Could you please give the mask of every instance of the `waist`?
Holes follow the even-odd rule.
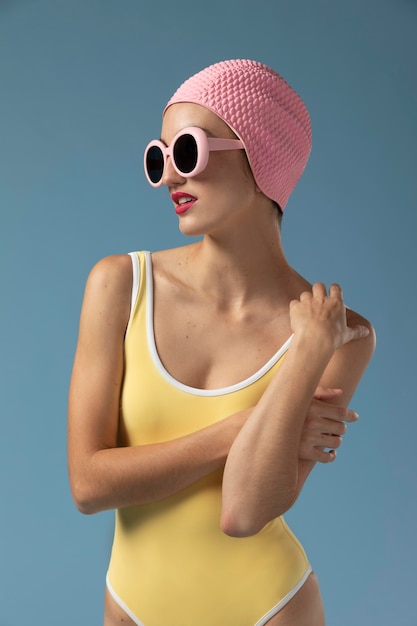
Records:
[[[256,563],[273,573],[279,563],[281,567],[299,570],[308,565],[307,557],[300,543],[287,525],[283,517],[277,518],[268,523],[259,533],[251,537],[235,538],[226,535],[220,530],[222,470],[219,470],[177,494],[158,502],[121,509],[116,512],[116,523],[113,550],[114,555],[119,555],[127,567],[140,568],[146,563],[153,568],[158,561],[165,567],[167,562],[180,563],[194,571],[200,564],[203,572],[209,563],[235,574],[236,569],[248,567]]]

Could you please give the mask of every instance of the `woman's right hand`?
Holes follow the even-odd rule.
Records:
[[[324,283],[317,282],[312,286],[312,290],[301,293],[299,300],[293,300],[290,304],[290,319],[291,327],[295,335],[304,333],[311,334],[325,346],[334,351],[348,342],[367,336],[370,332],[367,327],[360,325],[353,327],[347,326],[346,309],[343,301],[342,288],[335,283],[330,286],[328,295]]]

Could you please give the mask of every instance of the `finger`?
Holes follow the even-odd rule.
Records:
[[[327,295],[327,291],[325,285],[321,282],[317,282],[313,284],[312,291],[314,297],[321,298],[325,298]]]
[[[322,434],[320,438],[320,447],[325,448],[334,449],[338,449],[342,444],[342,437],[337,435],[327,434]]]
[[[342,289],[340,285],[336,283],[334,283],[330,285],[329,292],[330,297],[333,297],[338,299],[343,300],[343,293]]]
[[[359,419],[359,417],[358,413],[353,410],[349,409],[345,409],[346,413],[344,418],[343,421],[346,422],[354,423],[355,422]]]
[[[347,430],[346,424],[342,421],[336,421],[327,418],[325,423],[319,433],[330,435],[328,436],[341,436],[345,434]],[[327,443],[327,447],[333,447],[333,446]]]
[[[311,406],[313,413],[316,417],[323,418],[330,421],[345,422],[354,422],[359,419],[359,415],[353,410],[341,406],[335,405],[325,401],[316,399]]]
[[[336,458],[337,454],[335,450],[324,451],[317,448],[314,451],[312,460],[325,464],[333,462]]]
[[[359,419],[359,415],[353,410],[342,407],[331,406],[331,408],[326,407],[325,411],[321,416],[329,422],[342,423],[346,422],[353,423]]]
[[[345,434],[347,430],[347,420],[345,421],[340,419],[338,420],[319,416],[314,418],[310,418],[309,423],[310,439],[314,436],[319,436],[324,433],[330,435],[341,436]],[[356,421],[355,419],[350,421]]]
[[[320,386],[318,386],[314,394],[314,398],[317,399],[324,401],[328,399],[331,399],[340,396],[342,393],[342,389],[336,388],[327,388]]]
[[[309,300],[312,298],[312,293],[309,291],[305,291],[300,294],[299,302],[300,300],[300,302],[304,301]]]

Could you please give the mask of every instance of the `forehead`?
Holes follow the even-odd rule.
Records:
[[[224,121],[211,111],[203,106],[192,103],[176,103],[168,107],[164,115],[162,125],[161,138],[165,143],[169,143],[174,136],[180,131],[187,127],[194,126],[202,128],[210,135],[216,137],[235,138],[234,133]]]

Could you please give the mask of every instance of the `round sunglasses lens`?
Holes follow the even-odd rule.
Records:
[[[197,165],[198,155],[197,143],[194,137],[189,134],[184,134],[177,139],[173,148],[173,155],[176,166],[182,173],[187,174],[193,171]]]
[[[153,183],[158,183],[161,179],[163,174],[164,164],[164,159],[163,154],[160,148],[156,146],[151,146],[148,151],[146,157],[146,167],[148,175],[150,179]]]

